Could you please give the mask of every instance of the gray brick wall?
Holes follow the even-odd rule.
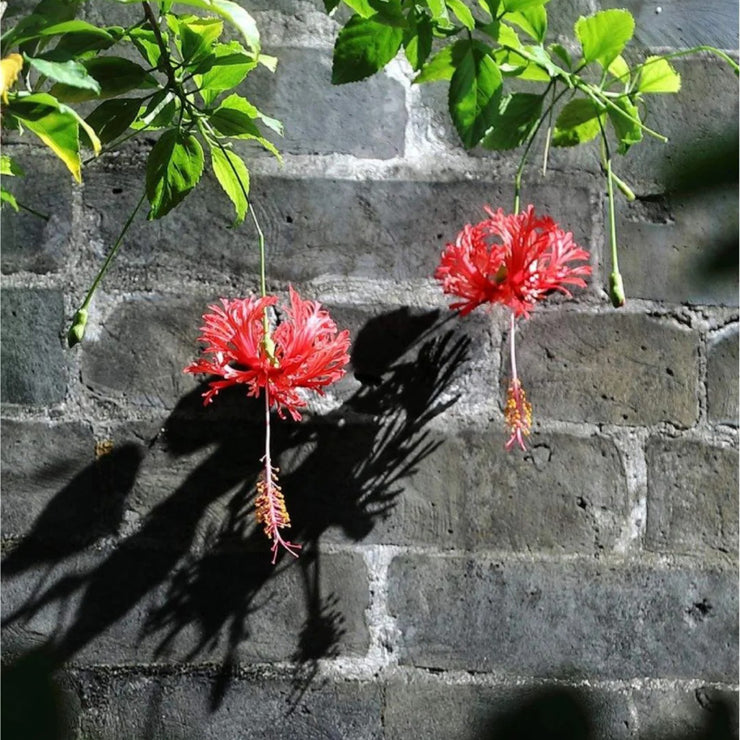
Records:
[[[138,219],[91,307],[87,339],[72,351],[64,348],[64,331],[140,190],[148,140],[92,164],[78,187],[58,163],[24,137],[4,143],[29,173],[19,194],[49,216],[48,222],[2,211],[3,716],[26,727],[24,738],[294,738],[626,739],[737,737],[738,564],[738,274],[718,269],[717,248],[737,243],[737,192],[685,187],[667,195],[665,186],[686,156],[715,162],[721,136],[737,137],[737,81],[724,65],[706,56],[680,60],[683,91],[654,101],[651,122],[670,136],[668,145],[650,141],[616,168],[636,187],[637,202],[619,205],[620,256],[629,302],[616,312],[606,297],[605,193],[594,152],[555,150],[545,179],[531,168],[522,197],[554,217],[593,253],[594,275],[572,301],[553,298],[518,329],[519,365],[536,419],[528,452],[504,453],[503,412],[509,363],[507,315],[499,309],[455,319],[431,277],[442,247],[487,204],[509,206],[516,154],[462,150],[446,115],[444,86],[413,87],[404,61],[365,83],[330,86],[331,45],[341,19],[327,17],[319,0],[251,1],[267,50],[281,59],[277,75],[256,74],[248,93],[286,124],[285,164],[252,152],[252,197],[267,237],[269,287],[280,293],[291,283],[326,306],[353,339],[351,370],[297,423],[275,421],[272,442],[301,557],[270,564],[268,544],[253,523],[252,501],[262,444],[261,405],[229,391],[204,410],[199,381],[181,370],[195,355],[200,316],[217,298],[244,296],[258,287],[257,240],[248,225],[231,230],[228,204],[212,180],[161,222]],[[734,5],[667,0],[660,5],[633,1],[641,50],[709,43],[737,52],[737,14]],[[93,22],[131,19],[131,8],[113,5],[104,20],[95,2],[84,13]],[[550,16],[587,14],[593,2],[550,4]],[[554,31],[570,34],[570,25],[555,17]]]

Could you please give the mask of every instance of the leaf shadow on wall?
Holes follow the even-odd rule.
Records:
[[[281,552],[274,567],[270,562],[269,543],[253,523],[254,488],[264,448],[260,405],[237,389],[223,394],[210,409],[202,409],[201,388],[184,397],[167,420],[162,433],[148,442],[149,450],[164,449],[169,460],[199,459],[175,490],[163,497],[161,490],[139,526],[110,546],[142,468],[143,447],[126,443],[105,462],[107,474],[117,481],[113,511],[103,528],[85,506],[91,471],[85,471],[51,501],[31,532],[3,562],[4,576],[12,578],[32,569],[44,572],[3,620],[4,629],[21,629],[41,613],[62,615],[48,640],[32,651],[55,669],[95,643],[110,627],[126,621],[134,609],[146,611],[139,641],[156,642],[155,657],[178,661],[217,660],[223,665],[213,686],[211,709],[219,707],[239,659],[239,647],[251,638],[249,618],[265,606],[267,586],[293,566],[299,569],[306,615],[293,658],[301,668],[296,675],[297,695],[315,675],[318,659],[337,654],[344,632],[342,607],[336,594],[322,590],[322,555],[317,542],[329,529],[341,531],[350,541],[360,541],[370,533],[378,520],[389,515],[402,489],[401,480],[438,446],[426,436],[425,425],[457,400],[447,392],[467,354],[471,340],[458,330],[446,330],[437,310],[413,315],[405,308],[371,319],[358,334],[352,354],[354,372],[363,385],[327,418],[273,425],[273,452],[279,457],[298,452],[299,462],[280,478],[292,520],[291,539],[304,545],[298,561]],[[228,497],[225,519],[208,530],[209,508]],[[102,561],[84,548],[108,537]],[[72,544],[63,544],[71,526],[78,533]],[[69,510],[80,512],[70,523]]]

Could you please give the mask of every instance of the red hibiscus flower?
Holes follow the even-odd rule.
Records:
[[[527,317],[536,303],[554,289],[569,295],[566,285],[585,287],[583,277],[592,273],[589,264],[573,265],[568,263],[588,260],[589,254],[574,243],[571,232],[564,232],[549,216],[537,217],[531,204],[524,213],[507,215],[500,209],[495,212],[485,207],[490,218],[475,225],[466,225],[453,244],[447,244],[434,277],[441,282],[444,292],[463,299],[450,305],[452,309],[459,309],[463,316],[484,303],[502,303],[510,307],[516,316]]]
[[[219,391],[229,386],[241,384],[246,386],[248,395],[257,397],[263,388],[282,418],[286,409],[295,420],[302,418],[299,409],[307,405],[298,389],[314,390],[323,394],[323,388],[341,378],[345,372],[344,367],[349,361],[348,349],[350,343],[348,330],[338,333],[336,325],[319,303],[303,299],[290,287],[290,306],[284,309],[287,318],[272,331],[266,331],[265,311],[279,302],[276,296],[228,300],[222,299],[222,306],[210,306],[212,313],[205,314],[200,341],[205,343],[204,356],[184,369],[188,373],[217,375],[224,379],[211,381],[209,390],[203,393],[207,405]]]
[[[306,405],[300,390],[312,390],[323,394],[323,388],[343,376],[348,361],[349,331],[338,332],[336,325],[319,303],[303,299],[290,287],[290,306],[284,309],[286,318],[271,332],[267,312],[268,308],[277,305],[277,296],[231,300],[221,299],[222,306],[212,305],[210,313],[205,314],[200,341],[205,343],[204,356],[184,369],[186,373],[216,375],[223,379],[211,381],[209,390],[204,393],[204,404],[210,403],[220,390],[233,385],[245,384],[249,396],[258,396],[264,389],[265,401],[265,454],[262,459],[263,469],[258,479],[255,505],[256,519],[272,542],[272,563],[276,562],[279,546],[296,557],[300,546],[284,539],[279,531],[291,526],[283,494],[277,479],[277,468],[272,465],[270,447],[270,408],[274,407],[282,418],[286,409],[295,421],[301,419],[300,409]]]
[[[523,213],[506,215],[501,208],[495,212],[486,207],[489,218],[475,225],[466,224],[454,243],[447,244],[434,277],[441,282],[444,292],[460,299],[449,306],[464,315],[483,304],[502,303],[511,309],[510,325],[511,381],[508,386],[504,415],[511,434],[505,448],[509,450],[516,444],[525,451],[525,437],[531,433],[532,409],[517,373],[515,347],[515,318],[527,317],[536,304],[554,290],[571,296],[566,286],[586,287],[583,277],[591,274],[591,265],[570,263],[587,261],[590,254],[575,244],[571,233],[565,232],[549,217],[537,217],[531,204]]]

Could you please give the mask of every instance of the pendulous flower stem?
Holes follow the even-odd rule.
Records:
[[[625,302],[624,290],[622,277],[619,269],[616,228],[616,219],[614,198],[613,176],[610,157],[607,153],[606,161],[607,181],[607,185],[609,205],[609,232],[612,266],[612,271],[610,274],[610,296],[613,306],[617,308],[622,307]]]
[[[146,193],[143,193],[140,199],[124,225],[115,242],[108,254],[99,272],[93,282],[83,302],[73,317],[73,323],[68,333],[68,346],[72,347],[83,340],[88,316],[88,308],[94,293],[121,245],[124,237],[136,216],[146,197]]]

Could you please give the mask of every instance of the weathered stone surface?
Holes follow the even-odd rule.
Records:
[[[699,553],[717,550],[736,556],[738,547],[738,458],[736,450],[711,446],[697,441],[654,438],[647,444],[648,488],[646,546],[652,550],[685,553]]]
[[[161,408],[173,408],[178,397],[191,390],[197,385],[192,375],[183,374],[183,369],[196,358],[198,346],[196,342],[202,322],[202,315],[215,297],[195,296],[148,295],[122,303],[106,322],[96,340],[87,339],[83,346],[81,379],[93,392],[104,397],[125,399],[133,405]]]
[[[93,465],[95,443],[89,426],[81,423],[50,423],[2,419],[2,478],[3,506],[2,529],[3,536],[18,536],[27,534],[36,524],[45,538],[61,540],[69,538],[74,540],[80,533],[80,518],[88,514],[91,506],[104,500],[104,493],[96,483],[95,476],[86,474],[85,467]]]
[[[19,203],[34,209],[46,219],[22,209],[17,213],[3,203],[2,214],[2,273],[7,274],[23,270],[36,273],[57,272],[69,255],[72,224],[72,202],[73,178],[62,162],[48,152],[29,147],[9,146],[4,148],[4,154],[11,157],[26,172],[24,177],[5,177],[3,186],[13,194]],[[30,133],[25,138],[33,138]]]
[[[58,403],[64,399],[66,390],[66,359],[63,352],[61,335],[63,330],[64,308],[62,293],[56,290],[15,288],[4,288],[0,297],[2,324],[2,370],[0,393],[3,402],[41,406]]]
[[[535,676],[626,678],[640,676],[699,678],[710,681],[733,681],[736,674],[737,632],[737,571],[652,569],[635,565],[609,565],[591,561],[504,563],[485,557],[409,555],[396,557],[390,567],[389,608],[401,633],[400,658],[402,663],[438,669],[460,669]]]
[[[642,298],[679,303],[714,305],[737,305],[737,270],[726,267],[727,253],[735,244],[738,231],[737,188],[708,190],[707,197],[659,196],[649,200],[639,200],[629,203],[621,199],[617,203],[619,242],[619,264],[628,298]]]
[[[561,738],[597,737],[618,740],[634,737],[634,729],[626,695],[616,691],[586,690],[560,685],[534,685],[513,687],[499,684],[490,686],[469,683],[457,684],[438,676],[417,675],[393,677],[387,685],[384,719],[387,740],[400,740],[411,737],[426,740],[445,738],[452,740],[478,740],[482,738],[539,738],[551,736],[556,727]]]
[[[519,373],[532,403],[535,418],[550,418],[573,421],[604,422],[629,425],[647,425],[666,421],[685,427],[693,425],[698,417],[698,333],[666,319],[622,312],[593,315],[560,312],[534,315],[518,331],[517,345]]]
[[[339,153],[375,159],[387,159],[403,155],[406,122],[405,91],[400,83],[380,73],[358,84],[331,85],[332,49],[306,49],[282,47],[270,51],[280,59],[276,72],[272,74],[264,69],[256,69],[245,85],[244,94],[264,112],[280,120],[285,128],[285,136],[281,138],[270,135],[283,153],[302,154],[318,154]]]
[[[524,455],[509,454],[504,449],[505,435],[497,430],[490,433],[464,433],[457,436],[436,434],[424,438],[430,452],[414,463],[412,472],[384,490],[394,493],[388,501],[392,506],[385,516],[368,519],[373,528],[363,541],[393,544],[436,544],[444,548],[482,548],[518,551],[590,552],[612,548],[627,527],[628,511],[625,476],[619,454],[611,442],[598,438],[581,439],[562,434],[535,435],[531,442],[531,451]],[[337,490],[338,504],[352,491],[352,476],[344,476],[349,484],[346,488],[323,466],[305,485],[327,491]],[[394,470],[389,463],[383,472]]]
[[[640,731],[639,736],[655,740],[674,740],[678,738],[737,738],[738,728],[738,692],[721,690],[704,685],[694,690],[670,689],[644,689],[633,692],[633,699],[637,712]]]
[[[357,181],[315,178],[295,179],[255,175],[251,185],[252,202],[266,236],[267,267],[271,280],[307,281],[320,276],[395,279],[427,279],[433,274],[445,243],[453,240],[464,223],[484,219],[483,204],[511,203],[510,181]],[[143,218],[132,225],[126,246],[117,257],[117,270],[142,271],[160,267],[192,279],[214,279],[239,275],[241,281],[258,275],[259,259],[256,236],[248,227],[237,230],[229,228],[234,219],[230,204],[213,180],[205,177],[195,197],[191,197],[164,219],[145,223]],[[112,242],[121,228],[120,215],[134,208],[139,189],[130,185],[143,175],[143,170],[113,171],[96,170],[88,175],[83,201],[100,217],[102,240]],[[589,244],[592,228],[589,191],[574,179],[566,187],[562,182],[529,188],[529,197],[545,211],[558,214],[559,221],[583,244]],[[110,209],[110,192],[113,187],[122,188],[117,208]]]
[[[319,658],[334,655],[363,656],[369,641],[364,615],[369,601],[367,576],[361,555],[355,553],[311,555],[305,552],[297,562],[286,555],[278,566],[271,565],[269,552],[251,553],[237,547],[240,534],[234,522],[225,522],[222,531],[213,535],[211,549],[196,555],[174,545],[173,531],[183,520],[170,523],[167,515],[179,505],[186,506],[191,502],[174,500],[153,511],[145,522],[115,550],[75,555],[55,564],[52,573],[47,565],[36,565],[3,580],[4,649],[11,655],[47,645],[56,659],[80,665],[114,665],[144,663],[219,662],[226,660],[233,664]],[[162,536],[159,550],[141,547],[155,531]]]
[[[707,371],[708,415],[710,421],[731,424],[737,427],[738,421],[738,326],[734,325],[726,329],[711,341],[708,348]]]
[[[242,740],[246,738],[262,738],[272,740],[294,737],[303,740],[323,740],[327,738],[350,738],[358,740],[381,740],[383,736],[381,720],[381,691],[379,686],[368,682],[350,681],[329,682],[316,680],[309,684],[303,694],[300,682],[258,673],[236,677],[209,675],[144,676],[128,675],[97,677],[86,672],[77,676],[83,692],[94,697],[80,718],[81,737],[94,737],[98,740],[118,740],[122,737],[147,737],[171,740]]]

